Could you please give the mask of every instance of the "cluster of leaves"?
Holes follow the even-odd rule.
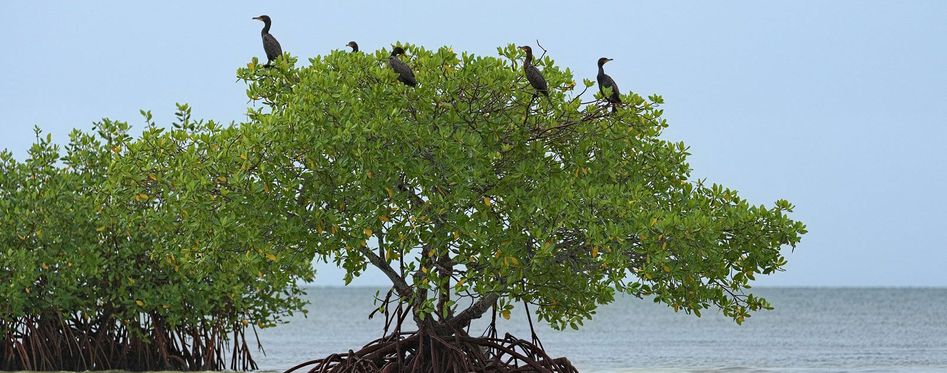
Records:
[[[259,176],[271,163],[265,161],[266,133],[253,125],[231,126],[192,120],[188,106],[181,105],[173,129],[156,127],[149,112],[143,112],[148,123],[141,136],[133,139],[128,123],[105,120],[96,124],[93,133],[73,131],[64,152],[37,129],[37,139],[24,162],[15,160],[8,151],[0,153],[0,300],[0,335],[6,340],[21,333],[34,320],[55,315],[76,325],[92,324],[110,330],[116,323],[135,336],[147,340],[156,327],[188,337],[216,339],[220,334],[252,326],[270,326],[303,307],[297,282],[312,281],[311,257],[286,256],[274,247],[286,247],[280,240],[293,225],[283,222],[291,217],[267,199],[268,183]]]
[[[595,84],[586,78],[579,87],[570,70],[559,68],[549,56],[536,59],[551,88],[549,99],[536,95],[521,73],[522,54],[513,44],[498,49],[499,58],[403,45],[420,85],[413,88],[401,84],[386,63],[388,51],[349,53],[337,51],[310,59],[306,67],[287,54],[265,69],[254,61],[237,73],[248,85],[247,96],[265,104],[248,110],[248,122],[230,126],[192,120],[187,105],[179,107],[177,122],[169,130],[156,126],[147,112],[144,133],[133,139],[126,123],[103,120],[92,133],[73,132],[64,153],[40,133],[26,160],[19,163],[7,152],[0,153],[0,300],[0,335],[13,332],[18,322],[49,314],[80,320],[107,318],[144,337],[153,324],[176,330],[218,331],[276,322],[303,307],[297,282],[313,280],[311,260],[333,258],[351,281],[370,265],[380,268],[392,281],[401,301],[410,305],[417,321],[468,322],[495,304],[505,317],[521,301],[535,306],[539,318],[558,328],[578,326],[619,291],[638,295],[696,315],[713,306],[740,323],[753,311],[770,307],[766,300],[745,293],[755,275],[778,271],[787,263],[780,250],[798,244],[806,226],[787,217],[793,206],[780,200],[771,207],[752,205],[731,190],[691,179],[686,145],[663,140],[662,97],[623,93],[624,106],[614,114],[601,101],[581,102],[581,96]]]
[[[401,45],[409,52],[402,59],[412,66],[420,85],[414,89],[398,83],[394,72],[386,66],[387,51],[347,53],[339,51],[309,59],[309,66],[296,66],[297,60],[286,54],[269,69],[252,62],[237,75],[248,83],[248,96],[266,105],[249,111],[251,123],[268,129],[271,150],[284,156],[267,177],[278,182],[269,197],[296,218],[299,245],[324,258],[334,258],[351,279],[374,264],[391,278],[403,301],[412,304],[420,321],[433,314],[445,322],[462,310],[460,300],[497,302],[504,316],[520,301],[536,305],[539,317],[556,327],[577,326],[617,292],[628,292],[695,314],[713,306],[740,323],[753,311],[770,307],[766,300],[744,293],[756,274],[770,274],[787,264],[780,250],[797,244],[806,226],[787,217],[793,206],[780,200],[772,207],[752,205],[731,190],[691,179],[687,146],[660,138],[666,126],[659,96],[622,95],[624,106],[614,115],[600,102],[581,103],[581,95],[594,84],[586,78],[581,92],[570,70],[559,68],[549,56],[536,60],[551,88],[551,98],[537,97],[524,78],[520,64],[523,54],[512,45],[498,48],[499,58],[457,53],[447,46],[433,51],[412,45]]]

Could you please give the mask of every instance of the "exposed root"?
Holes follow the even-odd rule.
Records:
[[[503,338],[487,337],[471,337],[462,332],[451,336],[442,337],[422,331],[417,332],[395,334],[373,341],[358,351],[350,351],[344,354],[334,354],[325,358],[306,362],[289,369],[286,373],[304,371],[309,373],[420,372],[578,372],[566,358],[551,358],[537,344],[506,334]]]
[[[27,317],[12,321],[0,321],[0,370],[73,371],[98,370],[131,370],[135,371],[152,370],[222,370],[228,367],[226,360],[228,349],[230,354],[229,368],[233,370],[255,370],[257,366],[251,356],[245,334],[245,328],[239,325],[232,328],[229,335],[225,326],[213,323],[204,328],[180,329],[170,329],[159,317],[146,317],[134,323],[122,323],[104,314],[97,318],[69,317],[54,314],[41,317]]]
[[[532,342],[517,338],[507,333],[502,339],[497,336],[496,327],[497,308],[493,307],[492,320],[482,337],[472,337],[462,330],[453,330],[449,332],[429,326],[414,332],[401,332],[401,327],[410,312],[411,307],[398,303],[394,312],[389,312],[388,305],[392,292],[384,301],[383,311],[386,319],[383,337],[371,342],[358,351],[349,350],[346,354],[334,354],[322,359],[312,360],[288,369],[285,373],[360,373],[364,372],[401,373],[482,372],[486,373],[501,372],[529,372],[572,373],[578,370],[565,358],[552,358],[546,354],[533,329],[532,318],[528,317]]]

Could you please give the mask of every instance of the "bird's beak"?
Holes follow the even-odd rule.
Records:
[[[256,20],[260,20],[260,17],[253,17],[252,19]]]
[[[607,58],[607,61],[613,61],[613,59],[609,58]]]

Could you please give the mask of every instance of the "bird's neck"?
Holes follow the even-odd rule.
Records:
[[[598,74],[600,75],[604,75],[604,64],[598,64]]]
[[[271,26],[271,22],[267,22],[264,22],[264,26],[261,32],[261,35],[264,35],[268,34]]]
[[[531,52],[527,52],[526,59],[525,57],[524,65],[530,65],[533,59],[533,56]]]

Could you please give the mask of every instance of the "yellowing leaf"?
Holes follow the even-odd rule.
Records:
[[[460,233],[458,231],[454,231],[453,234],[454,239],[456,240],[460,238]]]
[[[134,199],[139,202],[145,201],[149,199],[149,197],[147,194],[143,193],[138,193],[140,194],[135,195]]]
[[[363,232],[366,237],[370,237],[374,234],[373,233],[372,229],[368,228],[365,228],[363,231]]]
[[[391,188],[390,187],[386,187],[385,189],[389,199],[393,198],[393,192]]]
[[[421,271],[426,274],[427,274],[429,270],[428,269],[427,267],[421,267]]]
[[[657,218],[656,217],[652,218],[652,219],[650,223],[650,226],[654,227],[655,226],[657,222]]]
[[[266,254],[266,259],[272,262],[272,261],[276,261],[277,259],[276,255],[272,254],[273,253],[270,253]]]
[[[503,310],[501,313],[501,315],[504,319],[509,320],[511,316],[511,314],[509,310]]]
[[[49,269],[49,267],[46,263],[42,263],[41,266],[42,269],[47,270]]]
[[[378,219],[382,222],[387,222],[391,219],[388,216],[384,215],[381,216],[380,215]]]
[[[662,269],[663,269],[664,272],[669,273],[671,269],[670,268],[668,265],[663,265]]]
[[[599,252],[598,247],[593,247],[591,251],[591,255],[594,259],[595,258],[598,256]]]
[[[493,203],[492,199],[488,197],[484,197],[483,199],[483,203],[488,207],[491,207]]]
[[[139,307],[143,307],[144,306],[144,302],[140,300],[136,300],[135,302]]]
[[[99,232],[103,232],[106,228],[105,226],[100,226],[96,228],[96,231]]]

